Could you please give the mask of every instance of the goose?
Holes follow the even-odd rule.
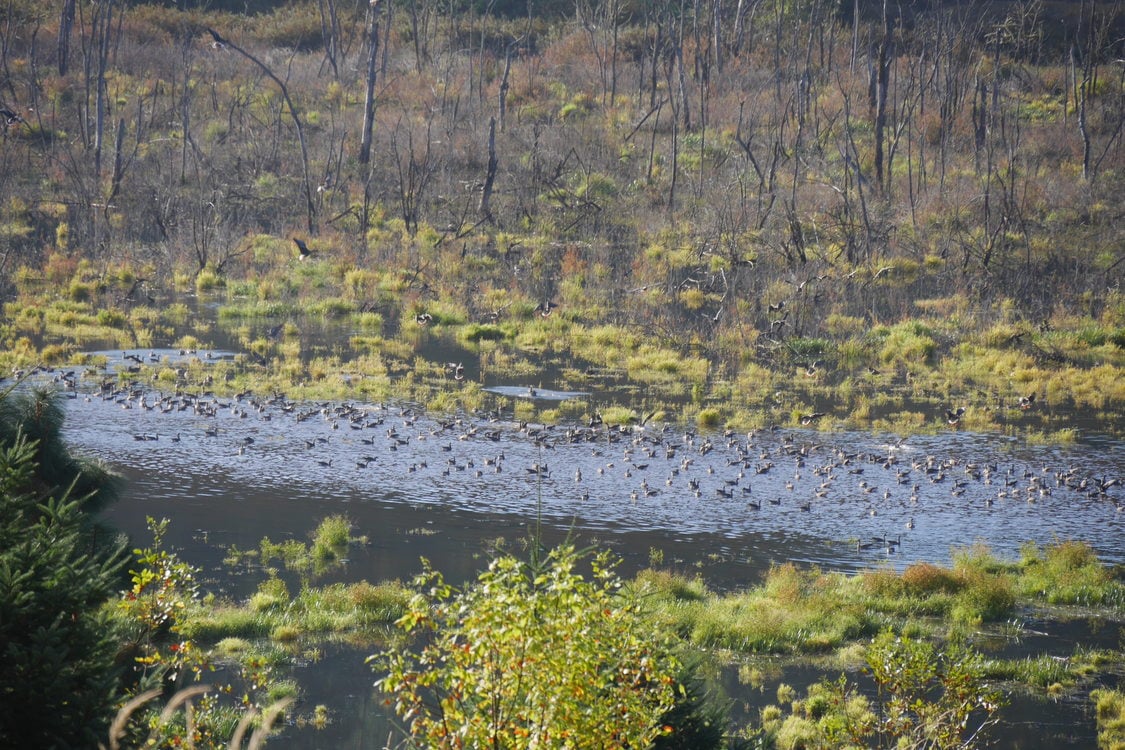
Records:
[[[955,410],[946,410],[946,415],[947,423],[952,426],[957,426],[960,422],[962,417],[965,412],[965,407],[959,407]]]
[[[1035,402],[1036,395],[1034,392],[1019,398],[1019,405],[1022,410],[1029,410]]]

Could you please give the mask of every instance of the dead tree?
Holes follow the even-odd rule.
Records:
[[[291,98],[286,84],[266,65],[252,54],[226,39],[222,37],[212,29],[207,29],[216,44],[235,52],[252,62],[268,77],[278,86],[288,108],[295,127],[298,138],[302,160],[304,191],[306,199],[307,227],[308,232],[315,235],[317,231],[316,208],[312,183],[310,176],[307,146],[303,128],[298,110]]]

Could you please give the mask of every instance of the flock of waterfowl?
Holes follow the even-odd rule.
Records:
[[[860,554],[872,551],[892,555],[924,538],[927,550],[1008,534],[1012,543],[1082,535],[1081,530],[1125,526],[1119,462],[1093,463],[1044,450],[1022,453],[956,434],[902,439],[881,436],[772,428],[748,433],[700,431],[654,424],[651,415],[627,425],[605,425],[596,411],[582,424],[551,425],[516,422],[500,398],[494,412],[431,417],[414,405],[296,402],[279,393],[218,395],[205,388],[167,392],[109,377],[89,388],[73,370],[43,373],[83,403],[114,407],[121,416],[100,419],[103,429],[117,430],[116,450],[132,441],[136,450],[156,451],[160,440],[188,444],[184,461],[210,461],[216,466],[250,460],[249,469],[267,481],[327,483],[360,498],[366,492],[392,493],[409,500],[486,509],[529,510],[532,499],[541,502],[549,515],[570,516],[585,524],[718,531],[734,536],[755,531],[817,535]],[[146,355],[125,352],[119,365],[127,369]],[[1107,530],[1107,539],[1125,537]]]

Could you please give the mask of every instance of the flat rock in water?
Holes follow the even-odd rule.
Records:
[[[492,386],[481,389],[487,392],[510,397],[525,398],[552,401],[559,401],[588,396],[588,392],[565,391],[524,386]]]

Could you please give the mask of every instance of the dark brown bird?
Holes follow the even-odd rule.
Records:
[[[224,49],[228,42],[212,28],[208,27],[207,30],[213,40],[212,44],[212,48],[217,49]]]
[[[293,241],[296,245],[300,254],[299,259],[301,260],[305,260],[311,257],[314,253],[303,240],[297,238],[293,238]]]

